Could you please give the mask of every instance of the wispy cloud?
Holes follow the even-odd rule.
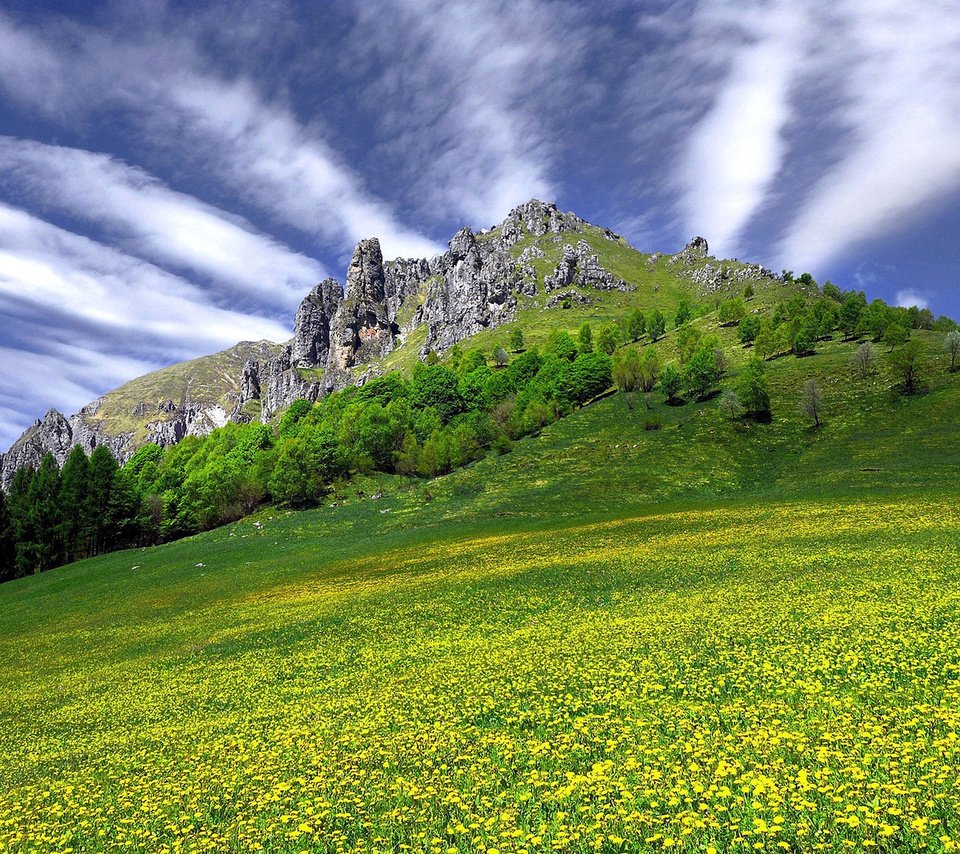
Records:
[[[153,176],[105,155],[0,136],[0,186],[31,200],[35,204],[105,228],[110,241],[130,254],[213,280],[225,297],[251,295],[263,304],[288,310],[296,304],[309,287],[327,274],[322,265],[260,233],[241,218],[204,203],[188,195],[171,190]]]
[[[342,252],[364,237],[379,236],[387,255],[430,256],[442,247],[399,222],[388,205],[368,191],[362,180],[330,147],[315,123],[302,123],[281,97],[267,101],[255,81],[242,75],[224,76],[212,71],[208,60],[175,19],[159,17],[149,40],[133,41],[124,34],[71,26],[68,38],[39,38],[0,14],[0,45],[11,43],[20,57],[37,53],[42,75],[18,72],[15,61],[0,65],[0,86],[54,118],[107,108],[123,108],[125,120],[138,127],[146,144],[192,166],[272,218]],[[268,29],[269,19],[257,23]]]
[[[846,129],[843,157],[820,177],[815,189],[785,233],[779,252],[782,257],[803,258],[815,270],[869,239],[877,239],[903,228],[908,220],[929,211],[960,186],[960,86],[960,7],[954,3],[929,0],[905,5],[894,0],[846,0],[835,7],[843,26],[835,32],[820,32],[823,44],[816,58],[822,73],[834,75],[839,102],[831,106],[837,122]]]
[[[483,226],[499,221],[511,207],[532,197],[552,198],[560,188],[560,178],[552,169],[560,147],[555,132],[578,98],[584,99],[588,88],[583,81],[574,89],[574,72],[580,61],[589,32],[578,24],[578,16],[567,4],[527,0],[484,2],[480,0],[393,0],[382,4],[357,3],[358,22],[354,44],[369,59],[389,65],[389,72],[368,85],[368,97],[381,108],[386,140],[381,142],[410,182],[409,194],[423,209]],[[398,32],[405,33],[402,41],[393,37]]]
[[[897,291],[895,299],[896,305],[907,308],[915,306],[922,309],[929,308],[929,298],[916,290],[907,289]]]
[[[790,96],[807,44],[807,23],[803,5],[786,1],[763,5],[734,3],[732,8],[707,5],[696,25],[715,33],[726,33],[713,48],[717,58],[729,66],[714,91],[714,100],[704,117],[695,125],[677,169],[682,190],[681,207],[689,231],[706,234],[715,253],[722,256],[737,255],[739,235],[764,202],[783,163],[786,147],[784,131],[792,116]]]
[[[11,206],[0,204],[0,314],[10,332],[5,334],[2,357],[4,370],[0,375],[0,407],[15,413],[0,429],[9,439],[51,405],[74,409],[122,381],[152,368],[223,349],[242,339],[285,341],[290,329],[276,322],[215,306],[199,288],[144,261],[62,229]]]

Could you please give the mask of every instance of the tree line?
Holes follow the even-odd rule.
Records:
[[[173,446],[143,445],[122,468],[105,446],[97,447],[89,457],[76,446],[61,469],[51,453],[38,466],[18,469],[6,497],[0,491],[0,581],[20,577],[120,548],[167,541],[239,519],[267,501],[301,508],[320,501],[335,485],[358,473],[389,472],[430,478],[468,464],[492,450],[506,453],[514,440],[534,432],[611,388],[611,360],[605,353],[579,346],[566,331],[554,332],[543,349],[525,350],[507,363],[496,357],[492,367],[483,351],[453,348],[446,363],[419,364],[409,380],[394,372],[322,398],[319,402],[295,401],[275,427],[263,424],[229,424],[204,437],[190,436]]]

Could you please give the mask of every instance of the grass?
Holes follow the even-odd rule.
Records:
[[[510,852],[955,850],[960,836],[960,520],[955,487],[960,470],[960,374],[948,375],[938,335],[914,333],[924,346],[925,394],[903,398],[881,347],[876,372],[864,381],[850,376],[851,341],[825,340],[811,358],[787,356],[766,363],[774,417],[771,425],[731,421],[714,400],[668,406],[659,393],[628,408],[623,394],[606,397],[513,446],[435,482],[380,475],[339,484],[324,507],[297,513],[270,508],[231,526],[160,547],[117,553],[0,586],[0,852],[46,852]],[[660,260],[587,229],[584,237],[636,292],[591,292],[592,305],[544,311],[536,299],[523,303],[514,322],[470,340],[488,352],[520,327],[528,346],[543,343],[552,328],[620,320],[635,306],[672,313],[681,295],[710,303],[695,325],[722,338],[734,376],[748,354],[732,329],[718,329],[714,301]],[[232,352],[158,373],[115,393],[103,414],[119,418],[139,401],[220,388],[218,376],[248,356]],[[801,388],[812,376],[824,394],[823,426],[816,430],[799,410]],[[421,325],[384,362],[388,369],[412,370],[427,333]],[[761,280],[748,307],[764,309],[791,295],[783,282]],[[550,273],[563,246],[547,235],[542,268]],[[662,357],[676,357],[676,332],[653,344]]]
[[[243,342],[225,351],[167,367],[138,378],[105,395],[98,411],[87,419],[100,424],[111,435],[133,431],[135,442],[146,439],[148,422],[168,419],[172,416],[157,411],[156,405],[170,400],[179,407],[187,400],[201,406],[222,405],[228,413],[234,408],[229,395],[238,393],[244,365],[249,359],[264,360],[278,354],[283,346],[264,341],[256,342]],[[141,403],[147,404],[147,412],[143,415],[134,415],[134,409]]]
[[[443,525],[439,498],[422,514],[425,525],[410,525],[371,501],[299,514],[276,514],[150,551],[118,554],[0,588],[3,606],[0,767],[0,842],[7,850],[534,851],[768,849],[837,850],[867,842],[902,850],[957,837],[958,682],[960,518],[953,495],[674,504],[660,509],[553,521],[474,517]]]
[[[563,851],[951,849],[957,839],[960,702],[960,519],[954,486],[960,465],[959,382],[940,365],[928,371],[928,394],[904,400],[892,392],[885,357],[875,378],[853,381],[846,364],[853,345],[833,340],[816,357],[776,359],[769,366],[775,420],[770,425],[737,426],[712,402],[673,407],[653,402],[662,430],[645,431],[646,410],[611,396],[469,468],[430,483],[382,476],[342,487],[322,509],[298,513],[269,510],[234,525],[162,547],[115,554],[0,586],[0,851]],[[796,407],[800,387],[812,371],[825,391],[825,426],[814,432]],[[937,339],[922,334],[932,361]]]

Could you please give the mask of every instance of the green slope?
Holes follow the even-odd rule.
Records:
[[[86,420],[97,423],[110,435],[133,431],[135,444],[139,444],[146,439],[148,423],[173,417],[170,413],[158,411],[158,405],[170,402],[181,408],[188,402],[200,407],[222,406],[228,414],[233,410],[245,363],[249,360],[265,360],[278,354],[283,346],[266,341],[242,342],[224,351],[170,366],[135,379],[104,395],[97,411]],[[145,412],[136,411],[139,404]]]

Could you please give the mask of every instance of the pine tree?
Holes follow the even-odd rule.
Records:
[[[91,537],[91,554],[102,554],[112,547],[114,539],[114,521],[111,514],[111,502],[119,465],[107,447],[100,445],[92,453],[89,462],[89,497],[92,516]]]
[[[89,490],[90,468],[88,457],[80,446],[75,446],[63,467],[61,475],[61,509],[62,513],[61,536],[64,547],[64,557],[67,562],[88,557],[93,523]]]
[[[16,577],[16,543],[14,535],[13,522],[4,492],[0,488],[0,582],[6,581]]]

